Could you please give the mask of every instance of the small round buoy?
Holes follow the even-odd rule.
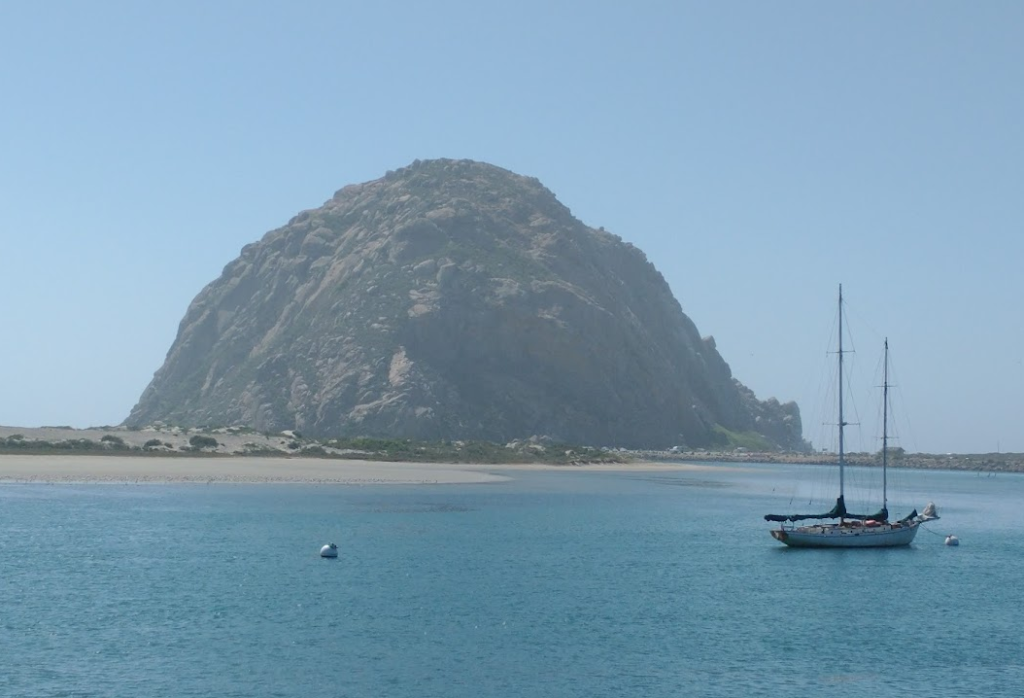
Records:
[[[957,536],[953,535],[948,535],[945,540],[945,545],[950,546],[959,546],[959,540]]]
[[[323,546],[320,551],[320,556],[326,558],[336,558],[338,555],[337,547],[335,543],[330,543]]]

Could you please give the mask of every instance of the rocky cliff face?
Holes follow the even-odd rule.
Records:
[[[373,182],[345,187],[319,209],[304,212],[243,251],[191,304],[165,361],[125,422],[136,427],[159,421],[182,426],[245,425],[261,430],[297,429],[311,436],[377,435],[427,439],[482,439],[496,441],[540,435],[575,443],[633,447],[706,446],[714,443],[716,424],[734,431],[758,431],[786,449],[801,446],[800,416],[795,404],[760,402],[734,379],[711,339],[703,339],[643,252],[615,236],[584,226],[537,181],[481,162],[439,160],[415,163]]]

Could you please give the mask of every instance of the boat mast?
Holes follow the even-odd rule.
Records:
[[[838,330],[839,337],[838,344],[838,392],[839,414],[838,424],[839,430],[839,460],[840,482],[840,498],[844,497],[844,428],[846,424],[843,417],[843,332],[842,321],[843,317],[842,300],[842,286],[840,283],[838,306],[839,311]]]
[[[884,345],[883,396],[883,424],[882,447],[883,485],[883,511],[887,511],[887,419],[888,397],[888,345],[887,338],[885,338]]]

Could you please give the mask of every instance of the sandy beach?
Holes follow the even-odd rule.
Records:
[[[725,467],[691,464],[640,463],[625,465],[558,466],[537,464],[457,464],[390,462],[313,458],[241,457],[163,457],[88,455],[0,455],[0,483],[248,483],[288,483],[357,485],[383,485],[392,484],[413,485],[486,483],[508,480],[517,471],[560,470],[583,471],[666,471],[718,469]]]

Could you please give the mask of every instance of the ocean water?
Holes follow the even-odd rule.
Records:
[[[645,696],[915,695],[919,696],[1024,696],[1024,585],[1022,581],[1024,476],[941,472],[904,473],[917,509],[933,499],[944,519],[928,525],[910,548],[887,550],[793,550],[772,541],[762,514],[788,508],[811,466],[763,466],[742,471],[597,473],[574,471],[515,473],[511,482],[466,486],[144,485],[0,485],[0,696],[218,696],[330,697],[343,696]],[[334,540],[341,550],[337,561],[318,558],[319,546]],[[961,537],[958,549],[942,544],[947,532]]]

